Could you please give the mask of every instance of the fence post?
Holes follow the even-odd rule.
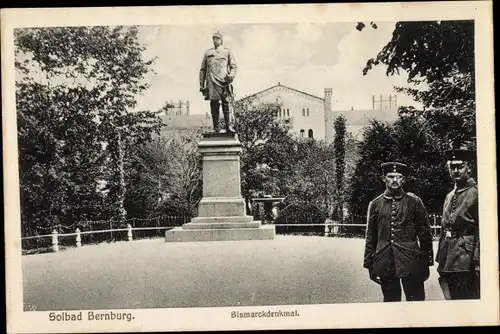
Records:
[[[430,215],[432,216],[432,232],[434,238],[436,235],[436,227],[435,229],[436,221],[435,214]]]
[[[58,238],[58,233],[56,228],[54,228],[54,230],[52,232],[52,250],[53,252],[57,252],[59,251]]]
[[[129,224],[127,224],[127,231],[128,229],[127,233],[128,241],[132,241],[133,239],[132,230],[132,226]]]
[[[81,238],[80,229],[78,228],[76,228],[76,247],[81,247]]]

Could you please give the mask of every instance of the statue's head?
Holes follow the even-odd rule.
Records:
[[[214,45],[215,47],[219,46],[223,44],[223,37],[219,31],[217,31],[212,37]]]

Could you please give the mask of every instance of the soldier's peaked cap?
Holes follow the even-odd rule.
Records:
[[[475,159],[475,152],[471,150],[465,149],[451,149],[453,150],[449,150],[445,151],[445,155],[447,160],[450,161],[458,160],[465,161],[471,161]]]
[[[409,168],[406,164],[398,162],[386,162],[381,164],[381,168],[385,176],[388,173],[399,173],[405,176],[409,174],[410,169]]]
[[[221,39],[223,39],[223,38],[222,34],[218,31],[211,37],[213,38],[217,37]]]

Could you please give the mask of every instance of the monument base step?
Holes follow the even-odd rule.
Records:
[[[247,215],[243,215],[245,216],[228,216],[200,217],[196,217],[192,218],[190,222],[193,223],[240,223],[253,222],[255,217]]]
[[[259,228],[261,225],[260,221],[254,221],[250,222],[226,222],[216,223],[218,222],[210,223],[195,223],[191,222],[183,225],[182,228],[191,230],[192,229],[232,229],[236,228],[240,229],[247,228]]]
[[[192,219],[189,223],[183,225],[183,229],[212,229],[210,228],[219,229],[242,228],[257,228],[261,226],[261,221],[254,221],[253,216],[222,216],[220,217],[196,217]]]
[[[265,225],[255,228],[225,228],[203,229],[197,229],[178,227],[165,232],[165,242],[189,242],[212,241],[228,241],[251,240],[273,240],[275,236],[275,226],[271,225]]]

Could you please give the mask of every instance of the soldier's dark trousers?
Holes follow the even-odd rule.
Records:
[[[412,279],[401,279],[397,277],[393,277],[391,278],[387,278],[381,279],[381,286],[384,299],[384,302],[397,302],[401,301],[402,297],[402,292],[401,285],[402,285],[405,295],[407,301],[421,301],[425,300],[425,296],[424,281],[416,281]]]
[[[448,282],[450,293],[451,299],[457,300],[466,299],[480,299],[480,284],[479,276],[473,271],[469,271],[467,272],[462,272],[452,273],[448,274]]]

